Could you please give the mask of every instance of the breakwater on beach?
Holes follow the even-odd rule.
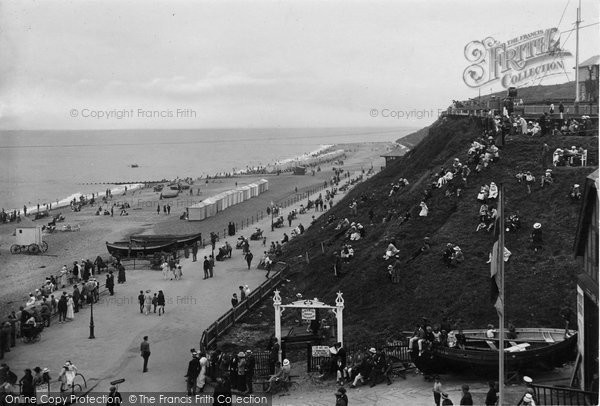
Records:
[[[134,179],[175,179],[189,176],[193,178],[212,176],[219,173],[241,172],[245,169],[271,165],[321,149],[323,145],[359,142],[382,142],[393,141],[409,133],[411,129],[396,128],[368,129],[331,129],[226,129],[204,130],[126,130],[104,131],[9,131],[0,133],[0,206],[20,210],[26,205],[30,207],[52,202],[55,208],[56,202],[67,201],[80,194],[103,193],[107,187],[98,187],[100,183],[114,182],[107,186],[113,190]]]

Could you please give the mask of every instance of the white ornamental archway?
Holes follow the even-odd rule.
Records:
[[[344,301],[342,292],[337,292],[336,305],[334,306],[327,305],[316,298],[314,299],[298,300],[286,305],[282,304],[279,290],[274,290],[273,303],[275,311],[275,334],[279,347],[278,360],[282,362],[281,335],[281,314],[288,308],[313,309],[328,309],[333,311],[337,320],[337,341],[343,345],[343,317]]]

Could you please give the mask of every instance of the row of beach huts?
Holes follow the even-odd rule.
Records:
[[[254,183],[221,193],[206,199],[199,203],[187,207],[187,217],[188,221],[200,221],[213,216],[231,206],[241,203],[267,191],[269,187],[268,180],[262,179]]]

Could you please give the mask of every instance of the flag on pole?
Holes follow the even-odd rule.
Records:
[[[499,316],[502,316],[504,311],[504,299],[502,289],[502,280],[504,277],[504,223],[503,218],[504,214],[503,201],[503,187],[500,187],[498,194],[498,206],[497,211],[498,215],[495,221],[494,232],[494,242],[491,255],[491,260],[490,264],[491,270],[491,300],[495,307]]]

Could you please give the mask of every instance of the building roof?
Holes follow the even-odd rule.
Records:
[[[387,154],[382,154],[381,157],[399,157],[405,155],[408,150],[407,148],[403,146],[400,146],[395,149],[386,153]]]
[[[600,55],[596,55],[589,58],[583,62],[579,64],[579,68],[584,67],[598,65],[600,64]]]
[[[592,226],[597,227],[597,224],[591,224],[590,218],[593,212],[594,204],[598,204],[600,197],[599,170],[597,170],[587,176],[583,196],[582,206],[579,218],[574,247],[575,256],[583,256],[587,240],[588,227]]]

